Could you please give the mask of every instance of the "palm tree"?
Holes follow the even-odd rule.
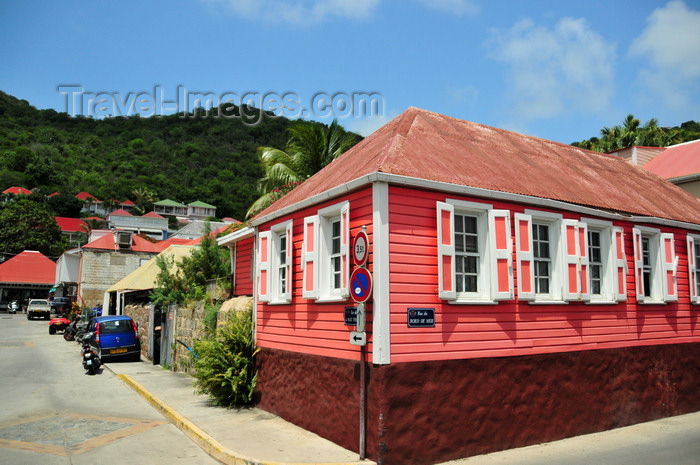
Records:
[[[289,138],[284,151],[271,147],[259,147],[258,152],[264,174],[257,186],[262,195],[252,204],[247,213],[248,217],[265,208],[309,177],[320,170],[358,142],[360,138],[357,134],[347,131],[334,120],[329,127],[319,123],[303,121],[295,124],[289,128]]]

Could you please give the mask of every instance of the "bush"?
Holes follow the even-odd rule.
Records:
[[[213,400],[214,405],[230,407],[247,405],[252,402],[257,378],[257,373],[254,367],[254,355],[258,352],[254,347],[252,317],[252,310],[246,310],[235,314],[227,324],[216,330],[213,336],[195,342],[193,347],[196,357],[194,368],[195,388],[197,392],[209,395]]]

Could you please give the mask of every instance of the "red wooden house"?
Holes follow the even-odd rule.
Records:
[[[385,464],[431,463],[627,425],[700,409],[700,199],[623,159],[410,108],[254,218],[249,229],[220,241],[242,253],[233,252],[237,278],[255,297],[259,406],[356,451],[363,440],[369,458]],[[344,318],[347,307],[355,307],[348,282],[352,271],[351,240],[366,227],[370,249],[368,267],[374,281],[367,305],[367,358],[366,432],[360,429],[360,346],[349,343],[351,327]]]

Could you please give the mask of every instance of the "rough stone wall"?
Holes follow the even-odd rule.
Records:
[[[424,465],[610,429],[700,410],[700,344],[678,344],[527,356],[429,362],[401,363],[383,366],[368,364],[367,456],[382,465]],[[356,452],[359,441],[359,362],[268,349],[264,349],[255,357],[259,375],[256,389],[258,406]]]
[[[141,342],[141,355],[148,359],[148,349],[150,337],[149,333],[150,315],[150,304],[138,305],[129,304],[124,307],[125,315],[130,316],[137,323],[139,337]]]
[[[203,302],[199,302],[194,305],[186,307],[182,306],[177,309],[174,328],[174,341],[180,340],[189,347],[193,347],[194,341],[205,337],[209,334],[204,322],[206,315],[206,307]],[[217,314],[217,327],[225,324],[233,313],[240,310],[244,310],[252,307],[252,297],[238,297],[228,300],[223,303]],[[176,342],[172,354],[172,369],[176,371],[180,371],[188,373],[192,373],[193,358],[191,353],[181,344]]]
[[[108,288],[141,266],[141,261],[150,259],[154,254],[129,252],[112,252],[102,251],[98,252],[84,251],[81,259],[80,286],[80,296],[83,300],[85,305],[92,307],[99,303],[103,303],[104,293]]]

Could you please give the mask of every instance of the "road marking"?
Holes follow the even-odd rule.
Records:
[[[56,415],[21,419],[0,424],[0,447],[16,449],[39,453],[47,453],[60,456],[76,455],[108,444],[123,438],[137,434],[167,423],[163,421],[124,418],[107,416],[85,415],[63,413]],[[45,431],[52,431],[52,435],[47,435]]]

